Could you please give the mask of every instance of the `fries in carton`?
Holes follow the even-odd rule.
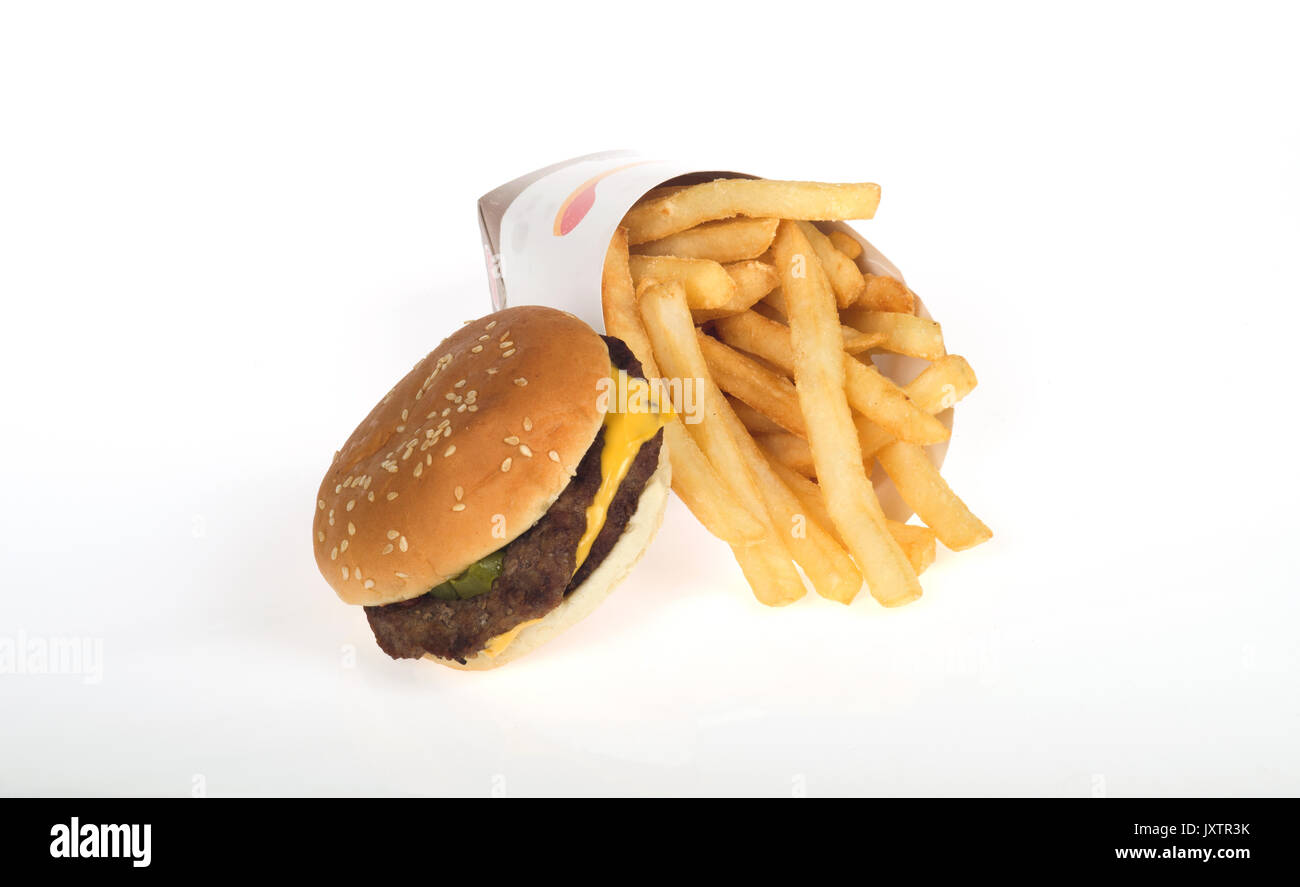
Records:
[[[478,213],[493,311],[514,305],[539,304],[570,312],[598,330],[604,330],[601,303],[601,271],[609,241],[630,207],[649,191],[662,186],[695,184],[721,178],[760,178],[754,175],[653,158],[630,151],[619,150],[587,155],[542,168],[496,188],[479,198]],[[906,282],[900,270],[845,221],[822,224],[824,231],[841,231],[862,245],[862,253],[854,260],[861,271]],[[901,385],[910,381],[928,365],[921,359],[880,352],[873,359],[879,371]],[[912,515],[884,471],[876,470],[871,476],[882,507],[889,518],[904,522]],[[924,448],[936,468],[943,464],[948,445],[946,441]],[[950,406],[936,417],[951,430],[954,410]],[[917,296],[915,314],[928,320],[931,316]]]

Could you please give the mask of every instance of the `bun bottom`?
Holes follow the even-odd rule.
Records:
[[[635,512],[617,541],[606,557],[582,584],[568,595],[563,602],[540,621],[524,628],[507,648],[494,658],[483,651],[468,659],[465,664],[425,654],[425,659],[460,670],[486,670],[496,668],[523,656],[555,637],[593,612],[609,595],[617,584],[623,580],[639,560],[661,525],[671,484],[671,472],[666,445],[660,445],[659,465],[644,487]]]

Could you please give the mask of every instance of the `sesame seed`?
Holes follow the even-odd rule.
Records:
[[[375,582],[371,579],[366,579],[363,586],[367,589],[373,589],[375,586]]]
[[[349,569],[347,566],[343,566],[341,570],[342,576],[344,580],[348,580],[350,578]]]
[[[346,511],[351,512],[355,506],[355,500],[349,500],[346,505],[345,508]]]
[[[387,492],[386,497],[387,501],[391,501],[397,498],[399,494],[396,492]]]
[[[469,412],[476,412],[478,408],[476,405],[469,405],[467,408]]]
[[[454,496],[457,500],[461,500],[463,497],[463,487],[457,485],[454,489]]]
[[[557,463],[561,462],[557,450],[552,450],[548,452],[548,458]]]
[[[404,424],[396,426],[395,431],[399,433],[406,431],[406,427]]]
[[[504,349],[512,347],[514,345],[514,341],[503,341],[498,344],[499,349]]]
[[[331,552],[331,561],[336,560],[339,552],[338,546],[335,546]]]
[[[324,510],[326,505],[323,499],[318,499],[318,510]]]
[[[336,484],[335,490],[334,491],[336,495],[341,493],[342,488],[342,484]]]
[[[360,566],[354,568],[355,577],[359,582],[362,578],[362,572]]]
[[[395,571],[394,574],[397,578],[405,579],[409,578],[408,574],[399,571]]]
[[[498,321],[492,320],[486,325],[485,329],[490,331],[497,325]]]
[[[465,504],[461,503],[457,503],[452,506],[451,510],[454,512],[464,511],[466,508]]]
[[[520,387],[523,387],[527,385],[527,380],[523,377],[519,377],[514,380],[514,384]]]
[[[515,348],[512,348],[502,353],[501,357],[506,358],[511,357],[515,352]]]
[[[524,417],[523,422],[523,427],[525,431],[531,431],[533,428],[533,423],[529,417]]]
[[[459,413],[465,412],[467,409],[467,405],[461,404],[456,408],[456,412]]]
[[[454,401],[457,399],[457,395],[451,392],[447,392],[444,396],[445,400]]]
[[[401,413],[401,417],[402,421],[406,421],[408,419],[409,413],[408,409],[403,409]]]
[[[467,380],[463,378],[453,384],[455,388],[460,388],[464,387],[467,381]]]
[[[430,454],[426,454],[426,464],[430,466],[432,465],[432,455]]]
[[[321,531],[317,531],[317,538],[318,542],[324,542],[325,538],[325,534]]]
[[[480,353],[483,349],[483,345],[476,345],[470,350],[474,353]]]
[[[419,478],[422,474],[424,463],[417,463],[413,473],[416,478]]]
[[[408,460],[411,455],[413,450],[409,448],[403,453],[402,459],[403,461]]]
[[[398,542],[398,546],[400,551],[405,552],[408,550],[408,544],[407,540],[405,536],[401,536]]]
[[[525,444],[521,444],[519,448],[520,453],[526,457],[531,457],[532,453],[531,449]]]
[[[489,339],[491,335],[485,334],[478,337],[478,341],[485,341]]]
[[[347,539],[343,539],[339,546],[339,550],[341,553],[346,551],[348,547],[349,542]]]
[[[519,438],[512,435],[504,438],[504,442],[509,445],[514,446],[519,444]]]
[[[450,412],[450,407],[443,409],[440,416],[446,417]]]
[[[512,462],[512,458],[508,457],[501,463],[501,469],[504,473],[510,469]]]
[[[397,538],[401,534],[395,530],[389,530],[386,535],[389,540],[393,540]]]
[[[384,548],[382,551],[382,555],[387,555],[391,553],[394,549],[393,544],[389,543]]]
[[[445,457],[449,457],[454,453],[456,449],[456,445],[449,445],[442,455]]]
[[[356,531],[355,525],[349,521],[347,529],[349,535],[355,535]]]
[[[368,501],[373,503],[375,500],[375,493],[371,490],[367,495]]]
[[[507,331],[503,331],[499,337],[499,339],[503,340],[508,339],[510,335],[510,330],[505,330]]]
[[[500,369],[493,367],[486,370],[487,374],[491,375],[495,375]]]

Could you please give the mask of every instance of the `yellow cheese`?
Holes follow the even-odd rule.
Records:
[[[610,402],[604,420],[604,438],[601,456],[601,484],[586,512],[587,525],[576,551],[575,573],[585,560],[606,520],[610,504],[642,445],[650,440],[673,415],[670,406],[658,404],[651,395],[651,389],[647,380],[629,377],[626,372],[611,366],[611,391],[607,392]],[[489,639],[484,651],[491,657],[496,657],[508,647],[525,627],[542,621],[535,619],[521,623],[510,630]]]
[[[604,420],[604,442],[601,457],[601,484],[587,510],[587,527],[578,544],[575,571],[582,565],[605,522],[611,502],[637,455],[641,446],[652,438],[671,416],[671,411],[661,409],[652,397],[649,383],[643,379],[629,377],[626,372],[611,366],[612,399]]]
[[[506,649],[517,637],[524,628],[542,621],[541,617],[523,622],[506,632],[493,637],[487,642],[484,651],[488,656],[494,658]]]

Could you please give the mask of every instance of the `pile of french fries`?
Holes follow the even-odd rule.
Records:
[[[803,597],[807,581],[822,597],[848,604],[866,584],[874,598],[886,607],[906,604],[922,595],[918,576],[935,560],[937,541],[956,551],[991,539],[991,532],[948,486],[922,448],[949,439],[949,429],[935,417],[971,392],[977,381],[967,361],[946,351],[939,324],[916,315],[915,296],[899,279],[865,273],[860,241],[826,222],[873,217],[881,194],[878,185],[723,179],[701,184],[655,189],[630,209],[608,247],[601,281],[606,332],[624,340],[674,404],[677,416],[666,429],[675,492],[708,530],[729,544],[758,601],[778,607]],[[906,524],[885,517],[870,477],[877,462],[924,525]],[[871,356],[884,351],[930,361],[917,378],[901,387],[876,369]],[[694,417],[680,403],[685,385],[693,385]]]

